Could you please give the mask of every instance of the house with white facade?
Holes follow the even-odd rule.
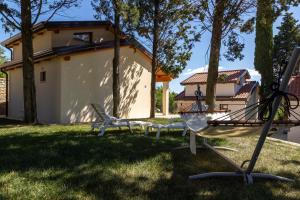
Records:
[[[258,90],[259,92],[259,83],[255,81],[250,80],[250,75],[248,71],[244,69],[239,70],[219,71],[219,75],[215,93],[216,94],[215,111],[218,112],[233,112],[244,108],[257,102],[259,97]],[[205,101],[207,80],[208,72],[204,72],[200,73],[197,73],[193,75],[180,83],[184,87],[184,91],[177,95],[175,99],[179,112],[186,112],[191,110],[193,105],[196,101],[195,90],[196,92],[198,84],[202,93],[203,99],[203,104]]]
[[[34,26],[33,33],[34,33],[33,40],[35,69],[35,80],[37,99],[37,111],[39,123],[64,123],[89,122],[94,119],[94,113],[90,105],[92,103],[97,103],[103,106],[108,113],[112,113],[112,64],[114,55],[113,50],[114,31],[112,23],[107,21],[54,21],[50,22],[42,22]],[[121,117],[126,118],[148,118],[150,114],[151,65],[152,55],[144,46],[134,39],[128,40],[125,34],[121,36],[120,79],[120,90],[121,100],[120,105]],[[8,118],[22,120],[24,115],[23,98],[22,53],[22,45],[21,34],[17,34],[1,43],[1,45],[11,50],[12,54],[12,60],[0,66],[1,70],[8,74]],[[156,81],[164,83],[164,110],[167,115],[168,95],[168,82],[173,78],[160,70],[156,71]]]

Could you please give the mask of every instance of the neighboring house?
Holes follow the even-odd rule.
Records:
[[[300,74],[296,74],[298,75],[293,75],[290,80],[288,86],[288,92],[297,96],[298,99],[300,99]],[[296,119],[300,119],[300,106],[294,110],[298,115],[295,115],[292,111],[291,114],[290,119],[294,120]],[[297,105],[297,102],[295,98],[290,98],[291,102],[292,107],[293,106]]]
[[[259,86],[258,82],[249,80],[251,78],[249,72],[245,69],[237,70],[219,71],[218,82],[216,86],[216,100],[215,111],[227,111],[233,112],[244,108],[247,106],[258,102],[258,92]],[[175,99],[178,107],[178,112],[183,112],[188,111],[192,109],[192,104],[196,102],[195,92],[197,89],[197,85],[199,85],[203,96],[203,103],[205,103],[206,90],[207,78],[208,73],[204,72],[202,73],[197,73],[188,78],[181,83],[184,87],[184,91],[177,95]]]
[[[67,21],[61,22],[58,21],[54,22],[42,22],[36,25],[33,30],[34,34],[33,40],[35,69],[35,79],[37,98],[38,120],[42,123],[64,123],[89,122],[95,117],[89,103],[98,103],[102,105],[108,113],[112,113],[112,63],[114,55],[113,50],[113,24],[106,21]],[[123,33],[121,41],[120,76],[120,90],[121,100],[120,105],[121,117],[128,118],[146,118],[150,116],[151,63],[151,54],[139,43],[135,40],[127,40]],[[22,63],[22,50],[21,35],[18,34],[0,43],[12,51],[12,61],[3,64],[0,68],[8,72],[9,80],[9,86],[8,118],[19,119],[23,119],[23,98]],[[164,82],[166,97],[168,90],[168,83],[171,79],[171,77],[159,70],[156,75],[157,82]],[[168,105],[167,101],[164,105]]]

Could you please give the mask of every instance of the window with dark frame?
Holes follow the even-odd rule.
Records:
[[[42,71],[41,73],[40,71],[40,82],[46,82],[46,71]]]
[[[220,110],[224,110],[227,111],[228,109],[228,104],[220,104]]]
[[[79,33],[74,33],[73,36],[74,39],[85,42],[90,43],[92,43],[93,39],[92,41],[92,32],[77,32]]]

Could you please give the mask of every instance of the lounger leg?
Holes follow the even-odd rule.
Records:
[[[156,139],[159,139],[160,135],[160,128],[157,129]]]
[[[95,131],[94,130],[97,126],[97,124],[96,123],[92,123],[91,126],[91,131]]]
[[[196,141],[196,135],[192,130],[190,133],[190,149],[192,154],[196,155],[196,148],[197,150]]]
[[[130,133],[133,133],[132,128],[129,122],[128,121],[128,126]]]
[[[187,132],[188,128],[189,127],[185,127],[183,132],[182,136],[185,136]]]
[[[149,134],[149,128],[151,127],[147,126],[149,127],[146,127],[145,131],[145,135],[148,136]]]
[[[98,136],[103,136],[105,132],[106,128],[105,126],[104,126],[100,128],[100,132],[99,132]]]

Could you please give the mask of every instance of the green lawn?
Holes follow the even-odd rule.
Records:
[[[201,172],[217,171],[231,171],[230,167],[208,150],[199,149],[197,156],[193,156],[188,150],[174,150],[174,148],[188,143],[188,137],[182,138],[179,132],[162,133],[160,140],[156,141],[154,133],[146,138],[140,130],[131,135],[126,129],[122,131],[112,130],[107,132],[104,137],[97,137],[95,132],[91,133],[88,125],[61,126],[57,125],[46,126],[0,125],[0,199],[119,199],[245,199],[300,199],[300,148],[271,141],[267,141],[258,163],[256,170],[285,176],[295,179],[295,183],[286,183],[267,181],[256,181],[256,185],[244,186],[242,179],[219,179],[188,181],[187,176]],[[238,153],[225,152],[230,156],[240,162],[249,158],[254,148],[257,138],[252,136],[243,138],[232,138],[225,141],[221,140],[215,140],[210,142],[227,144],[238,149]]]

